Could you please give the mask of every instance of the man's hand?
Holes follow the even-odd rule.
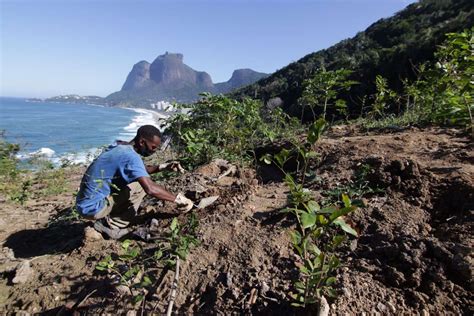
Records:
[[[176,171],[174,172],[184,173],[185,171],[185,169],[181,166],[179,162],[175,161],[172,161],[172,162],[160,164],[159,167],[159,171],[165,170]]]
[[[185,197],[184,194],[180,193],[176,196],[175,202],[177,205],[178,210],[182,212],[187,212],[192,209],[194,204],[193,201]]]

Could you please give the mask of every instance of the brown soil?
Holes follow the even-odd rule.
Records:
[[[331,189],[352,183],[358,169],[369,164],[368,186],[382,190],[365,196],[367,207],[356,211],[350,218],[361,237],[352,239],[339,253],[344,266],[339,270],[337,287],[339,296],[330,302],[330,314],[358,314],[363,312],[373,314],[472,314],[474,308],[472,300],[474,181],[474,144],[458,130],[437,128],[405,130],[381,134],[356,133],[348,127],[338,127],[331,130],[317,147],[321,157],[319,163],[313,166],[316,177],[310,186],[316,197],[327,196]],[[186,261],[182,262],[178,294],[174,310],[180,314],[302,314],[290,306],[288,297],[292,280],[298,277],[288,232],[295,227],[294,220],[277,212],[286,205],[287,189],[283,183],[276,181],[263,184],[253,170],[237,169],[236,173],[216,179],[225,170],[217,164],[211,164],[165,183],[173,191],[184,191],[193,200],[214,195],[221,196],[214,204],[198,212],[200,245],[192,250]],[[92,223],[85,221],[65,221],[51,222],[72,205],[72,193],[80,181],[81,170],[72,170],[69,193],[20,206],[4,200],[0,201],[0,240],[2,244],[0,259],[0,311],[11,312],[24,311],[57,314],[69,302],[83,301],[76,311],[94,313],[126,313],[132,311],[164,314],[168,303],[173,271],[155,272],[162,282],[148,294],[144,305],[133,306],[126,294],[120,294],[106,276],[93,270],[98,261],[106,255],[119,252],[120,243],[115,241],[84,239],[84,229]],[[171,205],[147,199],[143,206],[159,219],[159,227],[167,228],[174,214]],[[12,284],[19,263],[28,259],[34,272],[26,283]],[[262,168],[266,176],[273,171]],[[139,242],[146,248],[151,243]]]

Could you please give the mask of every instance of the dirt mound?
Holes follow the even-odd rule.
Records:
[[[388,314],[471,314],[474,307],[471,301],[473,257],[474,149],[471,141],[455,129],[409,129],[386,134],[372,134],[356,133],[352,127],[333,129],[318,146],[319,162],[311,166],[314,177],[310,188],[316,196],[330,198],[340,189],[363,193],[367,207],[354,212],[349,220],[360,233],[359,239],[352,238],[340,254],[343,264],[338,277],[338,297],[330,302],[331,314],[377,313]],[[287,187],[281,182],[263,183],[254,170],[235,168],[219,160],[164,183],[172,191],[181,191],[194,200],[220,195],[215,203],[196,212],[199,222],[198,238],[201,242],[182,264],[178,293],[175,303],[175,311],[180,314],[299,314],[303,311],[291,308],[288,295],[293,280],[298,277],[288,233],[296,224],[278,211],[286,206]],[[83,229],[89,222],[70,221],[48,226],[48,216],[52,217],[72,204],[71,199],[64,196],[53,200],[19,207],[3,202],[0,232],[3,240],[2,258],[0,262],[0,305],[7,311],[49,312],[54,315],[67,304],[78,303],[77,311],[93,313],[126,313],[131,310],[164,313],[168,304],[173,271],[156,270],[157,286],[148,293],[144,304],[135,307],[130,301],[130,294],[118,291],[107,276],[94,271],[97,262],[105,256],[120,251],[120,242],[99,239],[84,240]],[[148,198],[143,205],[148,212],[144,222],[151,217],[158,218],[157,229],[165,230],[176,215],[181,222],[185,216],[176,214],[171,203],[162,203]],[[26,283],[12,283],[19,264],[27,260],[33,271]],[[266,168],[265,181],[281,179]],[[150,242],[138,242],[145,250],[153,246]],[[364,182],[359,181],[361,169],[364,173]],[[77,176],[70,187],[77,186]]]

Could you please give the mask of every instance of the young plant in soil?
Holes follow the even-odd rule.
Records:
[[[134,304],[141,302],[156,281],[155,275],[157,269],[172,269],[180,259],[185,260],[192,247],[198,245],[199,241],[196,237],[196,231],[198,226],[198,222],[194,213],[192,213],[185,224],[180,224],[175,217],[170,226],[170,230],[157,242],[156,247],[145,250],[141,247],[139,243],[129,240],[124,240],[121,245],[122,250],[121,254],[114,254],[105,256],[102,260],[98,262],[95,268],[96,270],[107,273],[113,279],[118,280],[121,285],[125,285],[130,289],[131,299]]]
[[[367,195],[385,193],[384,189],[371,185],[367,178],[372,171],[373,173],[372,167],[368,164],[360,164],[355,173],[355,177],[348,184],[344,185],[340,185],[332,189],[325,191],[324,193],[328,198],[327,202],[330,203],[339,201],[342,202],[341,198],[344,193],[351,199],[360,199]]]
[[[281,211],[293,215],[297,221],[298,228],[290,233],[296,257],[295,264],[299,270],[300,279],[294,280],[293,287],[294,291],[289,294],[293,301],[292,306],[303,307],[320,302],[322,296],[334,297],[336,292],[333,286],[336,281],[336,271],[341,263],[336,254],[336,250],[347,238],[346,233],[357,237],[357,232],[345,222],[344,216],[357,209],[346,194],[342,194],[342,205],[338,203],[323,207],[316,201],[312,197],[309,190],[305,188],[305,178],[310,160],[317,157],[317,153],[310,149],[318,141],[322,134],[326,123],[324,119],[319,119],[310,126],[306,143],[302,145],[296,144],[293,150],[284,149],[279,153],[273,156],[266,156],[261,159],[268,163],[274,163],[285,175],[284,179],[290,190],[288,198],[289,207]],[[294,176],[285,169],[285,164],[295,155],[298,162],[296,173]]]

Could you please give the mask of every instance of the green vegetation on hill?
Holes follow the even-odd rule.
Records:
[[[421,0],[420,2],[412,4],[392,17],[379,20],[363,32],[358,33],[355,37],[343,41],[329,48],[308,55],[276,72],[270,76],[233,93],[235,97],[251,97],[267,101],[275,97],[281,98],[283,102],[283,108],[290,114],[300,117],[302,105],[298,101],[301,97],[305,88],[304,81],[312,77],[323,69],[330,71],[341,69],[351,70],[353,74],[348,78],[359,83],[340,96],[347,102],[349,114],[360,114],[364,106],[373,103],[375,99],[364,99],[368,96],[374,95],[377,88],[375,82],[378,74],[387,80],[386,87],[394,91],[401,91],[404,79],[413,80],[417,75],[416,65],[433,60],[436,49],[446,38],[445,34],[451,32],[459,32],[474,25],[474,3],[469,0]],[[306,113],[306,119],[313,119],[308,107]],[[392,112],[398,110],[391,107]],[[337,109],[332,109],[333,115]]]

